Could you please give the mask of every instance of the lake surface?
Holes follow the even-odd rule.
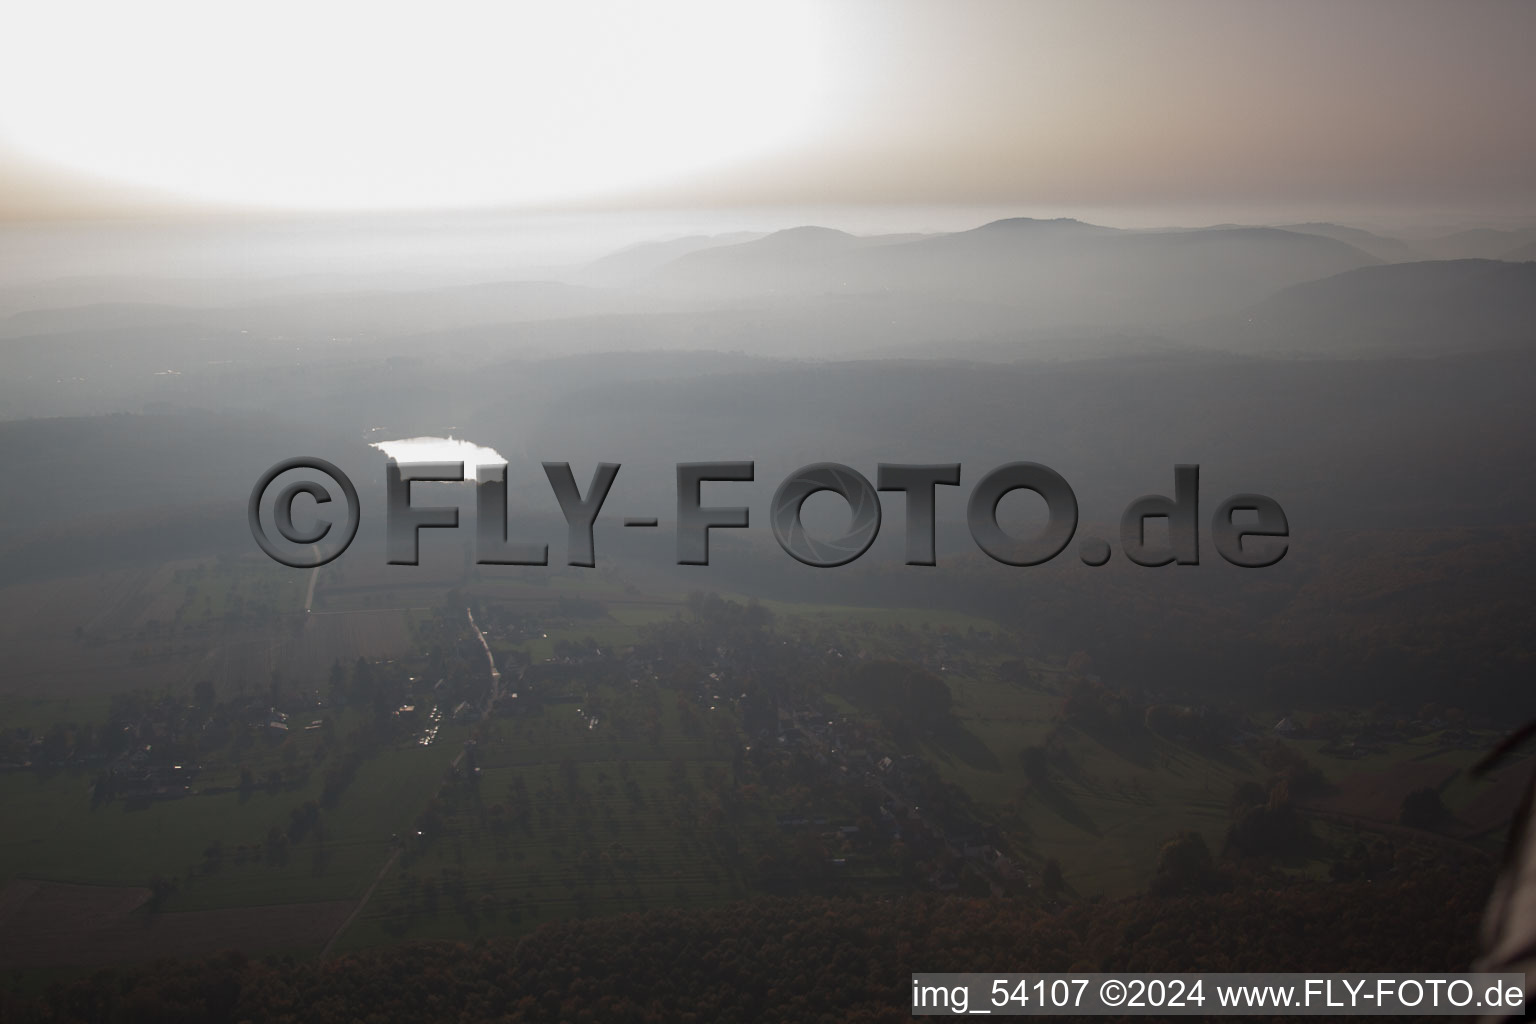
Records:
[[[448,437],[423,436],[378,442],[371,445],[399,463],[463,462],[466,481],[474,481],[478,466],[506,466],[507,460],[493,448],[478,445],[467,440]]]

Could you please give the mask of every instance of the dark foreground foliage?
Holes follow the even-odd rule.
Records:
[[[185,1022],[646,1021],[897,1021],[909,1019],[909,974],[914,971],[1206,970],[1211,971],[1395,971],[1464,969],[1474,954],[1474,929],[1489,880],[1486,863],[1470,866],[1435,858],[1372,881],[1322,882],[1249,879],[1232,891],[1079,903],[1044,910],[1019,901],[914,896],[887,900],[767,899],[706,910],[661,910],[633,915],[552,923],[519,940],[401,945],[329,960],[251,959],[230,952],[201,962],[171,962],[103,972],[54,987],[36,999],[9,997],[0,1018],[21,1021]]]

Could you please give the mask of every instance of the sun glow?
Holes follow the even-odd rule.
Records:
[[[824,107],[823,25],[811,0],[750,4],[692,0],[564,0],[542,3],[451,1],[423,5],[309,0],[233,5],[187,0],[59,2],[10,4],[0,39],[0,138],[33,157],[108,179],[206,200],[280,207],[346,209],[514,204],[599,196],[705,174],[810,138]]]

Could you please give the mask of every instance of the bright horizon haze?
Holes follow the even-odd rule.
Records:
[[[672,208],[842,204],[1079,207],[1358,209],[1524,216],[1536,198],[1536,79],[1528,68],[1536,6],[1492,0],[1457,5],[1385,1],[1230,4],[1191,0],[1144,6],[1095,0],[1068,5],[988,2],[709,5],[687,0],[634,7],[595,0],[559,8],[456,2],[427,20],[348,3],[265,7],[251,19],[165,0],[129,9],[94,3],[13,8],[0,50],[0,218],[19,220],[154,214],[472,209]]]

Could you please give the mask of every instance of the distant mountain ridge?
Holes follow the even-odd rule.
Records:
[[[633,245],[609,254],[583,266],[571,278],[573,283],[605,287],[629,287],[665,265],[692,252],[721,246],[742,244],[762,237],[762,233],[742,231],[715,235],[693,235]]]
[[[1239,314],[1212,325],[1207,339],[1217,347],[1258,352],[1282,352],[1300,355],[1373,356],[1387,354],[1421,356],[1508,350],[1529,350],[1536,341],[1536,263],[1513,263],[1488,259],[1405,263],[1360,268],[1325,279],[1293,286]]]
[[[1414,246],[1428,259],[1443,260],[1476,259],[1508,259],[1511,253],[1536,244],[1536,227],[1512,229],[1475,228],[1417,241]]]
[[[1290,285],[1377,263],[1378,258],[1338,239],[1268,227],[1236,227],[1131,232],[1070,219],[1009,218],[965,231],[934,235],[858,237],[828,228],[800,227],[742,244],[693,251],[661,268],[647,286],[673,296],[738,300],[770,296],[896,293],[1018,308],[1027,327],[1148,325],[1185,322],[1242,308]]]
[[[1310,222],[1296,224],[1282,225],[1280,229],[1306,234],[1312,234],[1335,239],[1360,249],[1385,262],[1402,262],[1418,260],[1425,258],[1415,247],[1399,238],[1386,236],[1362,229],[1329,222]]]
[[[1529,244],[1522,246],[1508,253],[1503,257],[1506,261],[1519,262],[1536,261],[1536,240]]]

